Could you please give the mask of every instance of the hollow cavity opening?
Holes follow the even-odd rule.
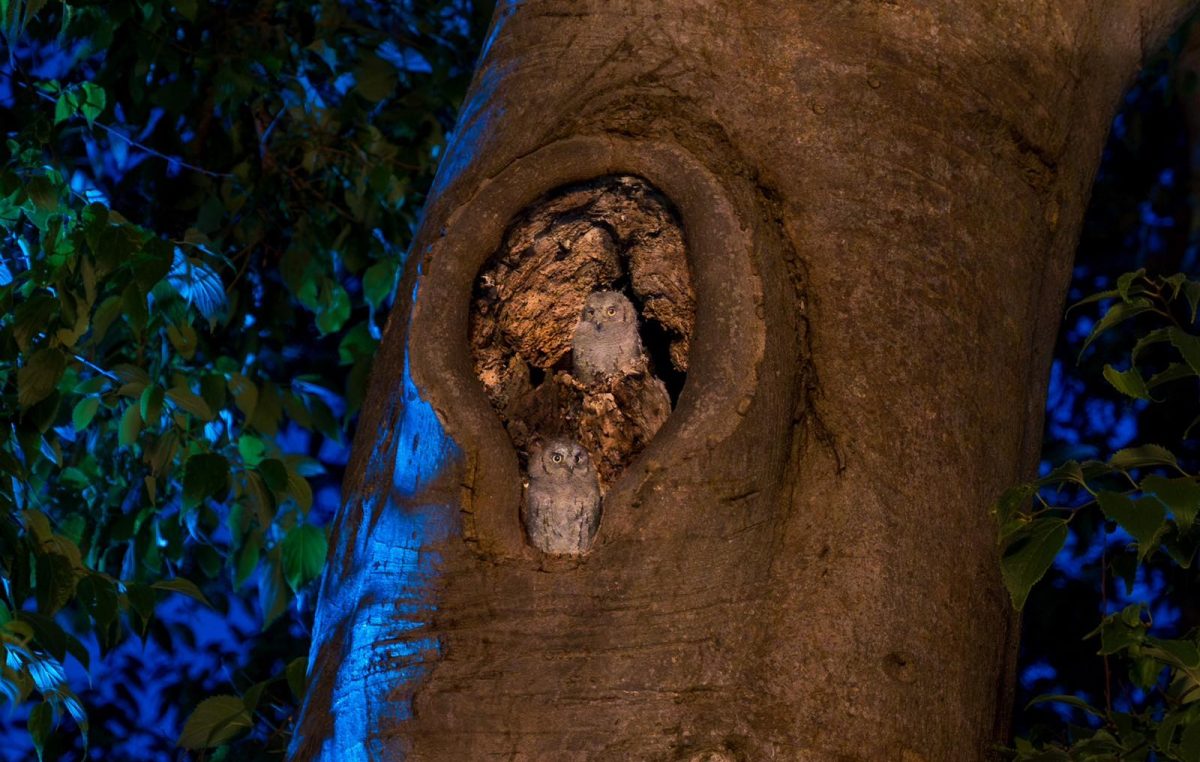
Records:
[[[695,320],[695,299],[680,218],[668,199],[640,177],[625,175],[604,177],[558,189],[539,199],[510,224],[499,249],[486,261],[475,282],[469,329],[475,371],[520,456],[523,473],[528,473],[530,454],[542,443],[553,440],[575,441],[587,451],[602,490],[608,487],[654,436],[676,404],[687,378],[689,348]]]

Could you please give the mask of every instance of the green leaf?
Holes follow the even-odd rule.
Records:
[[[262,439],[248,434],[244,434],[238,438],[238,449],[243,461],[246,466],[253,467],[262,461],[266,452],[266,446]]]
[[[173,4],[175,8],[183,17],[189,21],[195,21],[197,10],[197,0],[176,0]]]
[[[385,260],[374,264],[367,269],[363,276],[363,295],[368,304],[372,307],[378,309],[391,292],[394,284],[397,269],[395,261]]]
[[[1062,694],[1041,694],[1030,700],[1026,706],[1027,709],[1037,704],[1050,702],[1057,703],[1064,703],[1079,709],[1089,714],[1099,717],[1104,717],[1105,715],[1103,711],[1090,705],[1089,703],[1075,696]]]
[[[1125,470],[1135,468],[1164,465],[1178,467],[1177,460],[1171,452],[1162,446],[1154,444],[1149,444],[1137,447],[1122,449],[1115,453],[1107,462],[1113,467]]]
[[[294,698],[298,701],[302,700],[305,693],[307,682],[307,657],[298,657],[290,662],[286,668],[286,679],[290,690]]]
[[[1074,303],[1068,308],[1068,312],[1078,307],[1119,296],[1118,289],[1109,289],[1091,294]]]
[[[1130,297],[1130,289],[1137,280],[1145,274],[1145,268],[1132,272],[1128,272],[1121,275],[1117,281],[1117,291],[1123,301],[1129,301]]]
[[[201,376],[200,389],[200,394],[208,406],[210,410],[219,411],[224,407],[226,391],[226,381],[220,374],[209,373]]]
[[[242,699],[238,697],[221,695],[203,700],[186,720],[176,745],[186,749],[197,749],[212,748],[227,742],[252,726],[251,717]]]
[[[1148,626],[1141,618],[1142,605],[1134,604],[1119,612],[1106,617],[1096,629],[1086,637],[1100,633],[1101,645],[1098,655],[1111,655],[1135,646],[1139,646],[1145,639]]]
[[[292,594],[283,576],[280,562],[270,558],[258,578],[260,608],[264,611],[262,626],[264,630],[285,611],[291,600]]]
[[[1183,715],[1179,713],[1168,713],[1162,720],[1155,734],[1155,738],[1156,742],[1161,749],[1165,750],[1173,743],[1175,731],[1183,720]]]
[[[1190,568],[1193,558],[1197,551],[1197,546],[1195,541],[1189,539],[1177,524],[1170,524],[1160,537],[1160,546],[1175,563],[1181,568],[1186,569]]]
[[[245,691],[242,697],[245,705],[248,711],[253,712],[257,709],[258,704],[261,699],[262,694],[267,686],[269,681],[262,681],[255,684]]]
[[[1145,652],[1170,665],[1185,669],[1194,670],[1200,667],[1200,652],[1195,643],[1184,640],[1165,640],[1153,638],[1147,638]]]
[[[293,527],[284,538],[282,549],[283,571],[288,584],[293,590],[297,590],[305,584],[319,576],[324,565],[327,551],[327,541],[323,530],[313,525],[305,524]]]
[[[75,112],[75,99],[72,93],[68,92],[63,92],[58,98],[55,105],[54,124],[58,124],[70,118]]]
[[[84,430],[91,422],[94,418],[99,408],[100,402],[98,397],[85,397],[76,404],[72,412],[72,423],[76,432]]]
[[[1190,307],[1190,317],[1192,322],[1196,321],[1200,304],[1200,281],[1188,281],[1183,284],[1183,290]]]
[[[316,319],[316,325],[323,335],[338,331],[350,316],[350,301],[349,296],[341,284],[331,283],[323,296]]]
[[[1144,379],[1136,366],[1124,371],[1118,371],[1111,365],[1105,364],[1103,371],[1103,376],[1115,389],[1129,397],[1146,400],[1150,399],[1150,395]]]
[[[36,595],[38,611],[51,616],[61,609],[75,594],[77,576],[70,559],[65,556],[50,552],[45,552],[36,556],[35,564],[36,584]]]
[[[1033,521],[1010,536],[1001,564],[1002,578],[1008,590],[1015,609],[1021,610],[1031,589],[1044,575],[1065,543],[1068,535],[1067,522],[1061,519],[1041,518]]]
[[[166,329],[168,339],[177,352],[186,360],[191,360],[196,351],[198,338],[194,328],[189,324],[184,323],[180,328],[174,325],[168,325]]]
[[[267,487],[274,493],[278,495],[286,492],[289,480],[288,468],[278,459],[271,458],[263,461],[259,464],[258,469]]]
[[[373,357],[378,346],[378,341],[370,335],[371,325],[367,320],[359,323],[344,333],[338,349],[340,363],[344,365],[352,365],[361,358],[369,358]]]
[[[249,422],[253,417],[258,398],[258,389],[252,381],[240,373],[233,373],[230,378],[228,384],[229,392],[233,395],[235,404]]]
[[[238,555],[235,573],[235,586],[240,587],[250,576],[257,567],[260,556],[260,545],[257,539],[250,537],[246,542]]]
[[[44,747],[53,729],[53,706],[47,701],[42,701],[31,711],[28,721],[28,729],[39,760],[43,758]]]
[[[1096,495],[1096,500],[1105,516],[1117,523],[1137,541],[1139,561],[1144,558],[1157,547],[1159,532],[1165,529],[1165,511],[1160,502],[1151,499],[1133,500],[1126,494],[1102,491]]]
[[[201,453],[190,457],[187,461],[183,481],[183,495],[185,508],[196,506],[206,498],[222,496],[228,487],[230,470],[228,461],[221,455],[213,453]]]
[[[36,351],[20,369],[17,374],[18,404],[23,408],[28,408],[48,397],[55,389],[66,368],[66,359],[61,351],[51,348],[43,348]]]
[[[1154,496],[1169,509],[1181,529],[1185,532],[1191,528],[1200,510],[1200,484],[1195,477],[1168,478],[1158,475],[1150,475],[1141,480],[1142,491]]]
[[[1004,492],[994,505],[993,510],[1002,531],[1027,507],[1037,491],[1037,485],[1027,483],[1010,488]]]
[[[155,426],[160,420],[164,396],[164,391],[160,386],[151,385],[146,387],[141,396],[139,403],[139,408],[142,419],[148,426]]]
[[[296,502],[300,510],[306,515],[311,508],[313,503],[313,494],[308,481],[293,468],[289,466],[287,473],[287,487],[286,491]]]
[[[210,608],[214,608],[212,605],[195,584],[184,578],[176,577],[171,579],[158,581],[150,586],[155,589],[179,593],[188,596]]]
[[[1147,387],[1152,390],[1161,385],[1169,382],[1194,377],[1197,375],[1190,367],[1183,363],[1170,363],[1165,369],[1157,373],[1147,381]]]
[[[137,283],[130,281],[122,292],[121,305],[122,310],[130,325],[136,331],[140,331],[146,327],[149,316],[146,294]]]
[[[1180,739],[1179,754],[1179,758],[1185,760],[1195,760],[1200,759],[1200,720],[1194,721],[1185,728]]]
[[[1137,658],[1131,660],[1130,671],[1130,677],[1133,683],[1144,690],[1148,690],[1154,686],[1165,668],[1164,664],[1151,658]]]
[[[68,651],[68,634],[56,623],[52,617],[29,611],[20,611],[18,615],[18,621],[27,623],[31,627],[38,646],[60,663],[64,660]],[[16,623],[10,623],[9,628]]]
[[[245,472],[245,487],[243,493],[247,503],[259,525],[264,529],[272,525],[274,517],[275,501],[262,475],[258,471],[249,470]],[[284,477],[286,481],[286,471]]]
[[[1080,358],[1093,341],[1106,331],[1119,324],[1153,308],[1152,302],[1144,298],[1137,298],[1128,302],[1122,301],[1114,303],[1097,323],[1086,340],[1080,352]]]
[[[283,410],[278,389],[274,383],[264,383],[258,392],[253,414],[247,421],[248,425],[252,426],[262,433],[272,436],[277,432]]]
[[[85,82],[80,85],[81,91],[79,110],[90,126],[94,121],[103,111],[107,101],[105,89],[91,82]]]
[[[1179,351],[1184,360],[1194,373],[1200,374],[1200,337],[1191,335],[1175,327],[1170,327],[1168,331],[1172,345]]]
[[[397,79],[395,70],[392,65],[375,55],[368,53],[363,59],[355,74],[356,85],[355,90],[365,98],[373,102],[381,100],[389,96],[394,89]]]
[[[126,408],[121,418],[119,429],[119,434],[118,441],[120,446],[128,446],[136,442],[141,429],[142,423],[141,415],[137,404],[130,404]]]
[[[146,585],[131,582],[124,584],[126,596],[133,610],[141,620],[142,625],[140,629],[144,632],[153,617],[156,597],[152,588]]]
[[[76,593],[78,598],[90,616],[94,619],[101,629],[105,629],[116,620],[119,612],[116,588],[111,581],[99,574],[89,573],[80,580],[77,586]]]
[[[1130,359],[1131,365],[1136,365],[1138,358],[1144,349],[1152,345],[1169,341],[1169,331],[1165,328],[1160,328],[1151,331],[1138,339],[1131,351]]]
[[[209,421],[213,419],[214,415],[204,399],[187,388],[182,386],[177,386],[165,392],[166,398],[178,407],[204,421]]]
[[[38,209],[49,212],[56,211],[59,205],[58,190],[48,177],[41,175],[30,178],[25,190]]]

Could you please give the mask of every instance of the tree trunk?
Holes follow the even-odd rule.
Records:
[[[972,760],[989,758],[1008,724],[1016,625],[1000,581],[990,504],[1005,487],[1030,475],[1039,450],[1045,379],[1086,197],[1115,106],[1143,55],[1180,21],[1187,2],[1145,0],[1097,8],[1091,0],[796,2],[544,0],[501,3],[452,143],[446,155],[373,371],[317,614],[309,694],[292,749],[295,760]],[[467,336],[475,280],[515,219],[556,188],[618,174],[640,177],[668,198],[681,220],[695,295],[695,322],[685,387],[663,429],[608,487],[596,544],[579,560],[548,558],[527,544],[520,523],[523,467],[474,370]]]

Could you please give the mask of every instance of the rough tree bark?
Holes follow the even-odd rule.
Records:
[[[1036,459],[1049,358],[1085,200],[1116,103],[1146,50],[1159,46],[1189,8],[1180,0],[1096,4],[1090,0],[690,1],[533,0],[501,3],[452,145],[448,150],[375,366],[318,610],[309,694],[293,747],[293,759],[595,760],[962,760],[985,759],[1007,730],[1015,622],[999,582],[990,503],[1005,486],[1028,475]],[[549,562],[525,544],[520,524],[521,476],[516,452],[473,371],[467,329],[476,276],[522,211],[555,188],[612,175],[639,176],[668,198],[681,215],[697,306],[686,385],[665,427],[610,486],[595,547],[578,562]]]

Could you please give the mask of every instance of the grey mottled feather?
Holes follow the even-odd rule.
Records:
[[[523,516],[526,532],[533,546],[546,553],[558,555],[580,555],[590,548],[600,522],[601,499],[597,475],[584,448],[571,440],[555,439],[535,448],[530,456],[529,482]]]
[[[622,293],[611,291],[600,291],[589,294],[575,330],[572,343],[573,374],[583,383],[591,383],[603,377],[635,370],[644,359],[644,351],[638,331],[638,315],[631,302]]]

